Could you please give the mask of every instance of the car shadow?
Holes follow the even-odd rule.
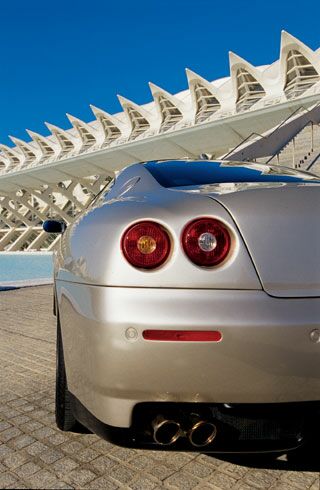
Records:
[[[286,471],[320,472],[320,455],[319,448],[316,443],[315,444],[294,450],[282,455],[272,454],[246,454],[248,455],[207,454],[207,455],[227,462],[252,468],[267,469],[274,469]]]

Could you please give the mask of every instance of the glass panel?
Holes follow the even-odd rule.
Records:
[[[262,170],[262,165],[256,165],[251,163],[231,162],[230,165],[226,162],[202,161],[178,161],[154,162],[143,164],[162,187],[177,187],[206,185],[222,183],[253,182],[305,182],[310,181],[320,183],[320,181],[311,176],[306,173],[303,179],[302,172],[280,167],[265,165]]]

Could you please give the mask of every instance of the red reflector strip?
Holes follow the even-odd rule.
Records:
[[[191,342],[218,342],[222,340],[222,334],[218,331],[201,331],[179,330],[143,330],[143,337],[145,340],[160,341],[168,341]]]

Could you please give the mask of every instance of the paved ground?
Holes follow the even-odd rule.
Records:
[[[208,456],[190,453],[173,453],[129,450],[116,447],[93,435],[61,433],[55,426],[54,419],[55,328],[52,310],[51,287],[43,286],[36,288],[28,288],[0,293],[0,488],[39,488],[141,489],[145,490],[161,488],[174,489],[233,489],[243,490],[256,489],[301,490],[306,489],[319,490],[320,444],[311,456],[291,465],[283,458],[271,464],[249,461],[245,467]]]

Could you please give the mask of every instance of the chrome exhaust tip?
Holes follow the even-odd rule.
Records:
[[[198,447],[202,447],[206,446],[212,442],[215,438],[217,434],[217,430],[216,425],[212,423],[205,420],[197,420],[192,426],[187,435],[190,442],[193,446]]]
[[[161,445],[170,445],[176,442],[182,434],[181,427],[179,423],[173,420],[167,419],[160,415],[154,419],[152,423],[153,431],[153,438],[155,442]]]

